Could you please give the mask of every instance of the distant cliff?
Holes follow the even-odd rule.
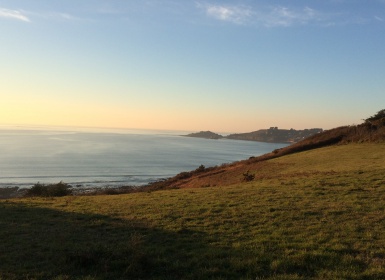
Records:
[[[237,140],[256,141],[260,142],[281,143],[295,143],[315,134],[322,132],[323,130],[319,128],[315,128],[302,130],[298,130],[290,129],[291,130],[283,129],[279,129],[276,127],[272,127],[268,129],[264,129],[252,132],[247,133],[231,134],[227,136],[223,136],[210,131],[203,131],[186,135],[184,136],[190,137],[194,137],[210,139],[221,139],[221,138]]]
[[[292,143],[297,142],[315,134],[322,132],[323,130],[319,128],[315,128],[302,130],[298,130],[290,129],[291,130],[283,129],[279,129],[276,127],[272,127],[269,129],[264,129],[252,132],[247,133],[235,134],[229,134],[226,138],[230,139],[243,140],[264,142],[287,143]]]
[[[219,139],[224,138],[223,136],[210,131],[199,131],[201,132],[193,133],[184,136],[191,137],[203,138],[210,139]]]

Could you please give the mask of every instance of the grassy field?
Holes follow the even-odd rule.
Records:
[[[240,182],[232,185],[200,188],[187,188],[161,191],[108,196],[70,196],[58,198],[32,198],[0,200],[0,279],[385,279],[385,144],[351,144],[324,148],[291,155],[250,166],[250,172],[255,174],[255,180],[245,183]]]

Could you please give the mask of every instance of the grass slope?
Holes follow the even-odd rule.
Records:
[[[58,198],[26,198],[0,201],[0,279],[385,279],[385,179],[385,144],[372,144],[368,143],[333,146],[281,157],[263,162],[248,163],[247,169],[256,175],[254,181],[241,183],[241,165],[230,166],[235,170],[217,175],[228,178],[226,184],[203,188],[187,188],[109,196],[70,196]],[[209,182],[200,181],[205,187]]]
[[[344,126],[321,132],[306,138],[298,142],[288,146],[257,157],[253,157],[248,160],[241,161],[221,166],[206,169],[201,167],[196,170],[188,172],[183,172],[172,178],[143,187],[142,190],[151,190],[170,189],[175,188],[211,186],[233,184],[246,177],[242,174],[251,174],[250,169],[258,170],[259,177],[261,177],[261,169],[267,170],[268,160],[315,149],[336,145],[364,143],[385,143],[385,109],[380,111],[375,115],[367,119],[362,124],[351,126]],[[336,158],[337,163],[341,165],[342,158]],[[360,158],[355,159],[360,161]]]

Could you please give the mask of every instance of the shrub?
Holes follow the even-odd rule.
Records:
[[[49,185],[42,184],[38,182],[38,183],[33,186],[27,191],[25,196],[29,196],[29,197],[33,196],[48,197],[57,197],[64,196],[72,194],[71,186],[65,183],[61,182],[60,182],[56,184],[47,184]]]
[[[201,164],[195,171],[195,172],[199,173],[205,171],[205,169],[206,169],[204,165]]]
[[[243,177],[243,181],[248,182],[254,180],[255,176],[254,174],[249,173],[249,171],[248,171],[244,173],[243,172],[244,179]]]
[[[366,119],[365,120],[366,123],[369,123],[373,121],[379,120],[383,118],[385,118],[385,109],[381,109],[383,110],[378,111],[375,115],[370,117]]]
[[[181,179],[186,179],[191,177],[192,176],[191,172],[182,172],[178,174],[174,177],[178,180]]]

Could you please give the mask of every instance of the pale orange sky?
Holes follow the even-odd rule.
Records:
[[[265,0],[256,3],[244,0],[219,2],[215,1],[129,1],[83,0],[80,9],[78,2],[71,0],[61,2],[5,0],[0,2],[0,125],[35,125],[134,128],[195,131],[208,130],[219,132],[246,132],[275,126],[288,129],[321,128],[325,129],[358,123],[382,109],[385,103],[385,57],[383,52],[385,41],[385,3],[381,1],[352,5],[344,1],[304,1],[273,3]]]

